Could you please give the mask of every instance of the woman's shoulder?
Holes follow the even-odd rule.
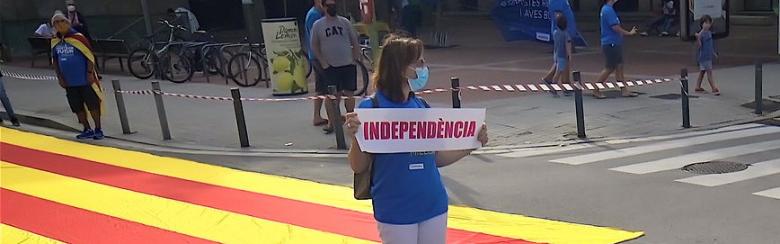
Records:
[[[376,94],[371,94],[373,95],[365,97],[359,102],[358,107],[359,108],[374,108],[375,99]]]

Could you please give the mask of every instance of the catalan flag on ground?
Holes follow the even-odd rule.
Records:
[[[376,243],[380,241],[370,202],[353,200],[351,188],[237,170],[133,151],[86,144],[0,127],[0,243],[7,243],[309,243]],[[616,243],[639,237],[642,233],[594,226],[541,219],[451,205],[449,213],[448,243]]]

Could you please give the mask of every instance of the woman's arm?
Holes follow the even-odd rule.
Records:
[[[436,163],[437,167],[445,167],[454,163],[469,155],[475,150],[471,149],[468,149],[470,150],[448,151],[441,151],[436,153]]]
[[[350,136],[352,140],[352,144],[349,151],[348,155],[348,159],[350,163],[351,169],[356,173],[362,173],[368,168],[368,164],[373,161],[373,157],[371,154],[363,152],[360,147],[360,146],[355,137],[358,129],[360,128],[361,124],[356,113],[352,112],[345,115],[346,119],[345,125],[346,129],[346,134]]]
[[[357,173],[361,173],[367,170],[369,163],[373,160],[372,155],[361,151],[359,144],[358,145],[357,140],[353,136],[352,140],[352,144],[348,155],[348,159],[353,172]]]
[[[444,167],[452,164],[471,154],[475,149],[466,149],[468,150],[448,151],[441,151],[436,153],[436,163],[437,167]],[[477,140],[481,142],[482,146],[486,146],[489,140],[487,130],[487,126],[483,125],[478,135]]]

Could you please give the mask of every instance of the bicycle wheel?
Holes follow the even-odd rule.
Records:
[[[248,87],[255,86],[260,81],[263,76],[264,71],[262,66],[256,55],[251,55],[244,53],[233,55],[228,65],[229,77],[238,85],[242,87]]]
[[[353,94],[356,96],[361,96],[368,93],[369,92],[369,88],[370,78],[369,72],[365,65],[361,62],[358,62],[357,65],[357,81],[359,85],[362,84],[362,88],[361,86],[357,87],[360,88]]]
[[[361,62],[367,67],[370,72],[373,72],[374,67],[373,66],[373,61],[372,57],[371,50],[367,48],[363,48],[362,50],[361,48]]]
[[[147,49],[143,48],[139,48],[131,52],[128,58],[128,64],[130,73],[135,77],[141,79],[147,79],[153,76],[155,71],[154,62],[151,52]]]
[[[221,69],[221,61],[219,57],[218,50],[214,48],[210,48],[206,53],[205,56],[206,70],[209,74],[214,75],[218,74],[222,75],[223,73]]]
[[[227,78],[232,78],[228,69],[229,63],[229,62],[232,58],[234,55],[234,53],[228,50],[223,51],[225,52],[218,52],[217,59],[219,63],[219,67],[221,75]]]
[[[161,65],[163,72],[164,78],[172,82],[177,83],[182,83],[186,82],[190,80],[194,73],[194,68],[191,64],[186,56],[172,52],[165,53],[165,55]]]

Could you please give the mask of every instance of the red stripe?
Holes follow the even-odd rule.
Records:
[[[5,161],[58,174],[144,193],[205,206],[273,221],[295,225],[311,229],[373,241],[380,241],[375,220],[370,214],[323,205],[218,186],[115,166],[58,154],[21,147],[6,143],[0,143],[0,154]],[[453,243],[531,243],[525,241],[456,229],[448,229],[448,239]]]
[[[161,229],[81,209],[9,190],[2,188],[0,192],[0,210],[2,214],[1,223],[9,225],[60,241],[71,243],[216,243],[206,240],[200,239],[182,234]]]

